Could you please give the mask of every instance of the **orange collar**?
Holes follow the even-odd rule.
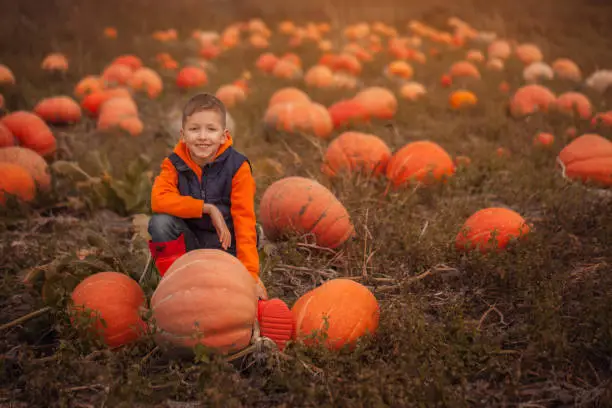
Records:
[[[202,170],[200,166],[192,159],[189,150],[184,142],[180,140],[175,147],[174,151],[180,158],[184,160],[191,170],[195,172],[200,180],[202,176]],[[215,160],[226,150],[233,145],[233,141],[231,135],[228,133],[224,144],[220,146],[215,156]]]

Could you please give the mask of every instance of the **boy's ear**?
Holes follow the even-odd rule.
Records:
[[[231,135],[229,131],[230,130],[226,128],[224,131],[224,140],[225,138],[224,143]]]
[[[184,140],[184,132],[182,126],[179,133],[180,139],[180,140]]]

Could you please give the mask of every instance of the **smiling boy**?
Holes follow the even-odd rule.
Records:
[[[163,161],[160,174],[155,180],[152,192],[152,209],[154,213],[149,223],[149,232],[152,238],[149,246],[159,273],[163,276],[172,263],[187,251],[202,248],[225,250],[240,260],[255,280],[259,281],[259,257],[257,249],[256,221],[254,204],[255,184],[248,159],[232,147],[232,138],[226,127],[226,109],[222,102],[212,94],[198,94],[190,99],[184,107],[180,139],[172,154]],[[271,338],[282,349],[292,333],[292,315],[286,304],[279,299],[263,300],[259,299],[258,316],[262,335]]]

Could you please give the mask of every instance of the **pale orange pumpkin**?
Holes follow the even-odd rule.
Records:
[[[380,87],[369,87],[359,92],[353,99],[364,107],[368,113],[369,116],[384,119],[389,119],[393,117],[397,111],[398,102],[394,94],[386,88]]]
[[[257,295],[256,282],[239,260],[226,252],[214,249],[199,249],[188,252],[173,263],[160,282],[151,299],[152,316],[156,326],[155,342],[164,347],[192,348],[200,343],[223,354],[237,352],[249,345],[257,312]]]
[[[529,65],[535,62],[539,62],[543,60],[543,56],[542,52],[539,47],[534,44],[528,43],[524,43],[526,44],[521,44],[516,47],[515,52],[518,59],[525,65]]]
[[[456,170],[452,159],[448,153],[439,145],[431,141],[424,140],[409,143],[396,152],[391,158],[388,163],[386,171],[386,175],[394,187],[399,187],[412,182],[416,182],[426,184],[430,184],[436,181],[440,181],[454,174]]]
[[[135,70],[128,81],[128,85],[133,89],[137,91],[144,91],[152,99],[157,98],[163,89],[163,83],[161,77],[152,69],[146,67],[142,67]]]
[[[255,65],[262,72],[271,74],[279,59],[272,53],[265,53],[260,55],[257,60]]]
[[[459,61],[452,64],[449,70],[449,75],[453,78],[467,77],[479,79],[482,77],[478,69],[471,62],[467,61]]]
[[[110,87],[123,85],[127,85],[133,75],[133,71],[131,67],[127,65],[121,64],[111,64],[104,69],[101,75],[101,78],[104,82],[106,87]]]
[[[60,53],[53,53],[46,56],[42,62],[41,66],[43,70],[49,71],[66,72],[69,66],[67,57]]]
[[[301,177],[287,177],[275,182],[266,189],[260,203],[259,215],[266,237],[275,240],[290,234],[313,234],[317,245],[328,248],[336,248],[343,244],[354,235],[354,229],[348,213],[332,192],[315,180]]]
[[[380,309],[377,301],[373,294],[364,286],[352,280],[339,278],[331,280],[301,296],[292,307],[292,311],[296,324],[296,338],[308,345],[316,345],[323,339],[323,345],[334,351],[346,346],[353,349],[358,339],[368,334],[373,335],[378,328],[380,313]]]
[[[340,173],[360,173],[368,176],[372,175],[377,176],[383,173],[391,156],[391,151],[384,141],[375,135],[358,132],[344,132],[330,143],[325,153],[322,167],[322,171],[329,176],[335,176]]]
[[[44,120],[49,123],[56,124],[71,124],[78,123],[81,119],[82,115],[80,105],[74,100],[67,96],[56,96],[54,97],[47,98],[40,100],[34,108],[34,112]]]
[[[125,65],[129,67],[133,72],[143,67],[142,60],[138,57],[134,55],[130,54],[125,54],[127,55],[122,55],[114,59],[111,63],[111,65],[117,64],[121,65]]]
[[[227,109],[232,108],[246,99],[246,95],[245,91],[241,88],[235,85],[223,85],[217,90],[215,94],[218,99],[222,101]]]
[[[339,128],[348,125],[369,122],[369,111],[362,103],[353,99],[339,101],[331,105],[328,109],[334,128]]]
[[[411,79],[414,74],[413,68],[407,62],[399,60],[400,61],[394,61],[390,63],[385,69],[385,74],[387,77],[394,78]]]
[[[278,90],[274,92],[270,99],[268,104],[268,108],[276,104],[292,102],[310,102],[310,97],[303,91],[297,88],[293,87],[286,87]]]
[[[129,90],[121,87],[117,88],[108,89],[100,91],[95,91],[87,95],[81,102],[81,107],[89,114],[94,117],[98,116],[100,108],[105,102],[112,98],[118,97],[127,98],[131,98],[131,94]]]
[[[308,70],[305,75],[304,80],[307,85],[313,87],[322,88],[326,88],[334,85],[334,78],[332,70],[326,66],[320,65],[315,65]]]
[[[302,77],[302,71],[299,66],[292,62],[292,61],[280,59],[275,65],[272,71],[273,76],[284,79],[296,79]]]
[[[33,150],[42,156],[50,156],[56,151],[56,139],[48,126],[40,117],[33,113],[25,111],[15,111],[1,118],[0,123],[4,124],[8,129],[18,140],[20,145]]]
[[[400,88],[400,96],[404,99],[411,101],[415,101],[421,98],[427,94],[425,87],[421,83],[415,82],[409,82],[404,84]]]
[[[490,43],[487,49],[487,54],[490,59],[496,59],[505,60],[509,58],[512,52],[512,49],[509,42],[505,40],[495,40]]]
[[[141,310],[144,311],[145,303],[145,295],[137,282],[124,273],[114,272],[100,272],[86,278],[76,286],[71,295],[72,304],[69,308],[73,325],[79,325],[81,320],[75,317],[79,315],[84,315],[92,319],[86,324],[85,328],[99,334],[103,340],[111,349],[134,342],[147,330],[147,326],[140,316]]]
[[[565,58],[559,58],[552,63],[552,68],[555,74],[558,78],[565,79],[573,81],[578,82],[582,80],[582,73],[580,69],[576,63],[569,59]]]
[[[288,103],[278,103],[269,107],[264,117],[264,123],[269,127],[288,132],[298,132],[311,133],[319,137],[324,139],[329,137],[333,129],[332,121],[328,111],[325,107],[319,104],[310,102],[292,102]]]

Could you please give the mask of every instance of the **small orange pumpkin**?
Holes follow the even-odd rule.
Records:
[[[552,63],[552,68],[555,74],[558,78],[565,79],[573,81],[578,82],[582,80],[582,73],[580,69],[576,63],[569,59],[565,58],[559,58]]]
[[[145,324],[140,315],[140,311],[145,305],[145,296],[139,284],[124,273],[114,272],[101,272],[87,277],[76,286],[71,295],[72,303],[70,310],[73,325],[77,325],[78,321],[75,315],[82,314],[89,315],[93,321],[87,324],[86,328],[99,334],[107,345],[112,349],[135,341],[147,330]]]
[[[12,71],[5,65],[4,64],[0,64],[0,85],[6,85],[4,84],[14,85],[16,81]]]
[[[24,111],[15,111],[1,118],[0,120],[19,141],[20,145],[33,150],[42,156],[48,156],[53,154],[56,149],[56,139],[47,124],[38,116],[33,113]]]
[[[273,240],[278,239],[284,235],[293,233],[302,234],[313,234],[318,245],[328,248],[337,248],[354,235],[354,229],[348,213],[345,208],[329,190],[315,180],[301,177],[287,177],[273,183],[265,191],[260,204],[259,214],[266,236]]]
[[[118,97],[127,98],[131,98],[131,95],[128,89],[124,88],[113,88],[100,91],[95,91],[87,95],[81,102],[81,106],[85,111],[87,113],[94,117],[98,116],[100,108],[105,102],[112,98]]]
[[[48,165],[44,158],[34,151],[25,147],[17,146],[10,146],[6,147],[0,148],[0,162],[15,164],[20,166],[27,170],[34,180],[41,191],[49,191],[51,187],[51,177]],[[4,125],[0,124],[0,128]]]
[[[125,54],[127,55],[122,55],[114,59],[111,63],[111,65],[119,64],[120,65],[125,65],[129,67],[133,72],[143,67],[142,61],[139,57],[129,54]]]
[[[425,88],[421,83],[415,82],[409,82],[402,85],[400,89],[400,96],[404,99],[411,101],[415,101],[425,96],[427,92]]]
[[[90,75],[83,78],[79,81],[75,87],[74,94],[78,99],[82,99],[90,93],[102,91],[104,88],[104,84],[100,77],[94,75]]]
[[[192,66],[188,66],[181,69],[177,75],[176,79],[176,83],[178,87],[185,90],[189,89],[202,87],[208,83],[208,78],[206,72],[202,69],[198,67]]]
[[[478,211],[467,219],[455,239],[455,245],[458,250],[463,250],[478,249],[484,253],[496,249],[502,249],[506,248],[512,238],[523,238],[531,230],[523,218],[517,212],[504,208],[487,208]],[[495,237],[495,245],[491,240]]]
[[[296,79],[302,77],[302,72],[299,66],[292,62],[292,61],[280,59],[275,65],[272,71],[273,76],[284,79]]]
[[[455,173],[455,167],[452,159],[446,151],[439,145],[431,141],[424,140],[409,143],[396,152],[389,161],[386,171],[387,178],[390,180],[394,187],[398,187],[414,181],[425,184],[430,184],[435,181],[439,181]],[[432,179],[429,178],[431,172]]]
[[[512,50],[509,42],[505,40],[495,40],[490,43],[487,49],[487,54],[490,59],[496,59],[505,60],[509,58],[512,52]]]
[[[531,84],[519,88],[511,98],[509,109],[513,117],[520,117],[532,114],[538,111],[548,112],[554,104],[556,100],[556,97],[549,89],[537,84]]]
[[[110,87],[123,85],[127,85],[133,75],[133,71],[131,67],[123,64],[113,63],[105,68],[102,73],[101,78],[104,82],[106,87]]]
[[[329,137],[333,129],[332,121],[328,111],[325,107],[319,104],[310,102],[293,102],[288,103],[278,103],[271,106],[266,112],[264,119],[265,124],[270,127],[288,132],[298,132],[311,133],[323,139]]]
[[[8,197],[11,196],[22,202],[29,202],[33,200],[36,192],[36,188],[34,180],[28,171],[20,165],[6,162],[0,162],[0,174],[3,174],[0,178],[0,206],[6,204]]]
[[[329,145],[324,156],[324,162],[322,166],[322,171],[329,176],[334,176],[341,172],[354,173],[360,173],[377,176],[384,173],[387,163],[391,156],[391,151],[384,141],[375,135],[358,132],[344,132]]]
[[[477,67],[468,61],[459,61],[454,63],[453,63],[449,70],[449,75],[453,78],[465,77],[469,77],[479,79],[482,77]]]
[[[578,92],[565,92],[557,97],[555,107],[561,112],[567,115],[573,115],[576,113],[581,119],[589,119],[592,115],[592,105],[588,98],[584,95]]]
[[[551,133],[541,132],[535,136],[535,137],[533,141],[534,146],[538,146],[549,147],[554,143],[554,137]]]
[[[477,104],[478,100],[475,94],[470,91],[464,90],[458,90],[451,93],[449,97],[449,105],[454,109],[458,109],[475,106]]]
[[[306,85],[313,87],[322,88],[326,88],[332,86],[334,82],[334,78],[333,73],[329,67],[321,65],[315,65],[308,70],[304,78]]]
[[[390,78],[394,78],[411,79],[414,74],[414,71],[411,65],[404,61],[399,60],[391,62],[386,68],[384,72],[386,76]]]
[[[515,52],[518,59],[525,65],[529,65],[535,62],[539,62],[543,60],[543,55],[539,47],[534,44],[528,43],[524,43],[526,44],[521,44],[516,47]]]
[[[328,109],[334,128],[338,128],[352,124],[369,122],[369,111],[364,107],[362,103],[353,99],[339,101],[331,105]]]
[[[53,53],[46,56],[42,62],[41,66],[43,70],[49,71],[67,72],[69,66],[67,58],[63,54],[59,53]]]
[[[345,346],[353,349],[357,340],[367,334],[374,334],[378,328],[380,313],[380,309],[377,301],[373,294],[365,286],[352,280],[339,278],[331,280],[301,296],[292,307],[292,311],[296,324],[296,338],[308,345],[313,345],[318,343],[317,335],[325,334],[324,345],[332,350],[338,350]]]
[[[262,72],[271,74],[279,59],[272,53],[265,53],[260,55],[257,60],[255,66]]]
[[[151,308],[157,331],[155,339],[157,343],[163,346],[173,346],[181,348],[192,348],[198,343],[214,349],[223,354],[239,351],[249,345],[257,312],[257,283],[238,259],[223,251],[215,249],[199,249],[188,252],[173,263],[160,282],[151,299]]]
[[[56,124],[71,124],[78,123],[81,119],[82,114],[79,104],[71,98],[67,96],[58,96],[54,97],[46,98],[38,102],[33,111],[44,120],[49,123]]]
[[[270,99],[268,104],[268,108],[272,107],[272,106],[277,104],[284,103],[310,102],[310,97],[303,91],[297,88],[293,87],[286,87],[278,90],[273,93]]]

